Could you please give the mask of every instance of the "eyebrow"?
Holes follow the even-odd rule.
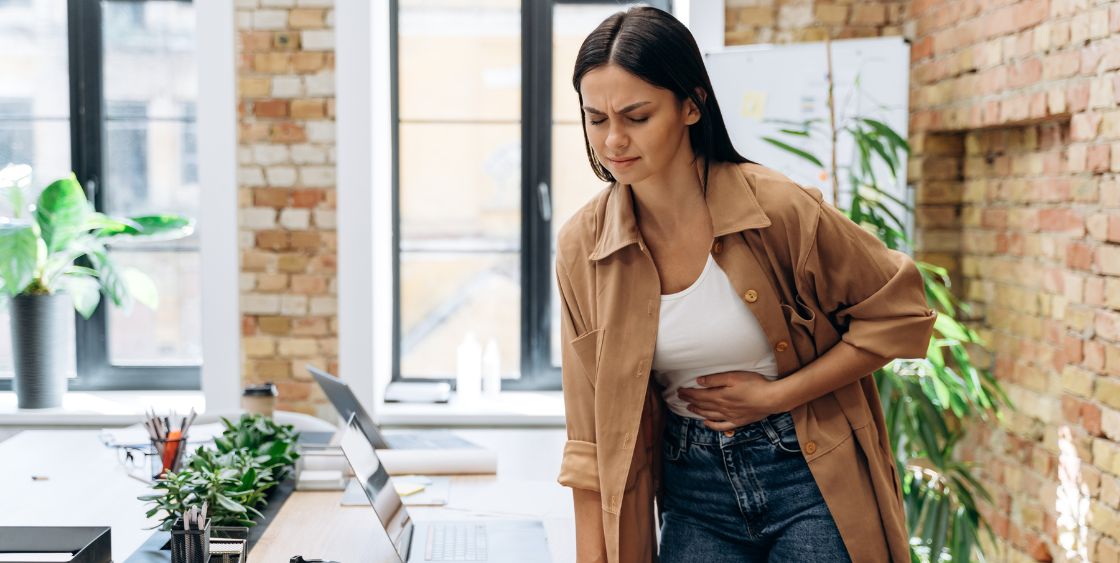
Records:
[[[623,108],[617,113],[626,113],[644,105],[651,103],[650,101],[640,101]],[[593,108],[589,106],[583,106],[583,109],[588,112],[601,115],[605,115],[605,113],[597,109]]]

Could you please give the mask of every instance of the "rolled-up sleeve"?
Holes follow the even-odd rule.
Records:
[[[577,352],[577,346],[595,345],[599,335],[596,331],[587,331],[583,316],[579,310],[568,275],[558,253],[556,264],[556,274],[560,304],[562,386],[565,410],[567,437],[557,482],[572,489],[578,563],[602,563],[608,560],[601,505],[602,501],[598,468],[595,422],[595,394],[592,378]]]
[[[815,223],[806,234],[806,250],[799,261],[798,274],[811,287],[821,308],[842,333],[842,340],[851,345],[886,358],[921,358],[926,356],[937,313],[928,306],[922,277],[913,259],[905,253],[890,249],[876,236],[855,223],[834,207],[823,201],[818,201],[819,210]]]
[[[558,480],[563,486],[599,491],[594,405],[595,397],[591,376],[577,355],[576,346],[584,342],[591,344],[599,335],[586,331],[570,282],[561,260],[556,261],[556,275],[559,292],[561,370],[567,434],[568,440],[564,449],[560,474]]]

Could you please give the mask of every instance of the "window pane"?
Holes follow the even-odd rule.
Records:
[[[116,306],[108,308],[110,329],[109,352],[113,364],[168,365],[191,365],[201,363],[201,306],[199,290],[199,252],[122,250],[118,248],[113,254],[118,267],[135,267],[149,275],[154,281],[159,293],[159,306],[155,311],[136,302],[129,315]]]
[[[188,106],[192,107],[197,97],[197,68],[195,52],[195,17],[192,3],[172,0],[155,0],[139,1],[125,0],[103,2],[103,41],[104,45],[103,84],[106,105],[110,106],[116,102],[145,102],[147,117],[159,119],[189,117]],[[115,118],[113,107],[107,107],[109,119]]]
[[[520,360],[521,137],[520,132],[520,2],[516,0],[401,0],[399,14],[399,131],[400,333],[399,351],[401,377],[454,378],[456,350],[468,331],[473,331],[483,346],[491,336],[498,342],[504,377],[519,377]]]
[[[195,110],[197,67],[194,46],[194,17],[191,3],[155,0],[143,2],[103,1],[104,83],[103,209],[109,214],[123,216],[158,213],[178,213],[198,218],[200,202],[195,141]],[[159,308],[155,312],[137,303],[129,316],[115,306],[108,309],[109,362],[120,365],[191,365],[201,363],[198,234],[182,240],[151,244],[114,246],[113,253],[120,267],[135,267],[152,277],[159,292]]]
[[[595,176],[588,162],[577,95],[571,81],[578,49],[588,34],[609,15],[622,9],[618,4],[554,4],[553,17],[553,57],[552,166],[552,255],[554,264],[557,233],[576,210],[607,185]],[[555,285],[555,274],[549,276],[552,286],[552,305],[551,356],[553,366],[560,367],[559,339],[560,335],[558,290]]]
[[[453,378],[456,373],[456,350],[468,332],[473,332],[482,347],[492,338],[497,342],[503,378],[518,378],[520,363],[520,261],[517,252],[486,253],[403,251],[401,255],[400,274],[401,332],[400,354],[401,374],[410,377],[437,378]]]
[[[520,106],[521,23],[520,0],[400,0],[398,35],[399,108],[401,121],[496,120],[504,122],[520,122]]]
[[[67,22],[67,4],[56,0],[10,0],[0,3],[0,75],[9,79],[0,80],[0,168],[10,163],[29,164],[32,168],[31,189],[26,198],[31,201],[48,182],[68,174],[70,170],[69,93]],[[0,378],[12,375],[12,360],[7,307],[0,306]],[[9,217],[14,213],[6,201],[0,201],[0,217]],[[72,336],[66,340],[72,346]]]
[[[402,241],[444,239],[455,238],[454,245],[461,246],[464,238],[479,248],[500,244],[506,248],[520,245],[521,198],[520,193],[520,127],[515,124],[451,123],[413,124],[401,122],[400,127],[400,231]]]

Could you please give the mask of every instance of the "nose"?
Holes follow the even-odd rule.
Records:
[[[605,143],[609,148],[616,153],[621,152],[628,144],[628,137],[625,132],[624,126],[620,122],[620,120],[611,120],[608,132]]]

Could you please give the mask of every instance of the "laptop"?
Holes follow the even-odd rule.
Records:
[[[479,446],[457,436],[449,431],[439,430],[383,434],[362,406],[349,386],[340,379],[312,365],[305,366],[320,386],[343,420],[349,420],[352,414],[357,421],[358,426],[375,449],[439,449],[474,448]]]
[[[496,563],[549,563],[551,558],[543,525],[540,520],[499,520],[483,519],[415,522],[411,518],[388,474],[355,416],[351,416],[342,434],[340,445],[366,496],[396,552],[400,563],[410,563],[432,561],[472,561]]]

